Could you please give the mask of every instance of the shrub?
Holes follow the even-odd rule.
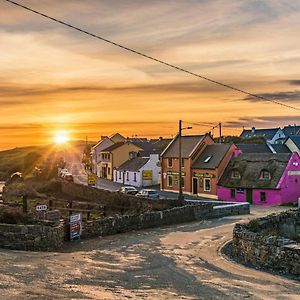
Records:
[[[0,223],[15,224],[21,224],[27,223],[28,219],[26,215],[24,214],[20,208],[19,208],[3,206],[1,207],[0,208]]]

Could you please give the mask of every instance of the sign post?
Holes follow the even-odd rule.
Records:
[[[69,225],[70,223],[70,240],[72,240],[79,239],[82,233],[82,216],[80,212],[79,214],[75,214],[70,216]]]
[[[97,181],[97,177],[96,174],[90,173],[88,173],[88,185],[96,185]]]

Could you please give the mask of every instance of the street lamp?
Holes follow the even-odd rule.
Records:
[[[181,140],[182,134],[182,130],[188,130],[193,128],[189,126],[188,127],[182,128],[182,120],[179,120],[179,189],[178,200],[184,200],[184,198],[182,188],[182,152],[182,138]]]

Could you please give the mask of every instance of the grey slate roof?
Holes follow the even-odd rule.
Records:
[[[219,181],[218,185],[226,187],[239,188],[268,188],[275,189],[283,173],[292,154],[285,154],[243,154],[238,157],[233,157],[228,165]],[[271,175],[271,179],[267,180],[259,179],[262,170],[268,170]],[[232,179],[232,172],[234,169],[240,173],[241,178],[237,179]]]
[[[232,144],[213,144],[211,145],[207,145],[203,151],[199,156],[194,163],[192,167],[194,169],[215,169],[219,166],[223,159],[226,154],[230,148]],[[212,157],[207,162],[204,161],[209,158],[207,157]]]
[[[136,172],[140,170],[140,168],[141,168],[148,162],[150,158],[148,157],[137,157],[127,161],[117,168],[118,171],[129,171]]]
[[[188,158],[192,153],[196,146],[202,141],[205,136],[206,135],[190,135],[188,136],[182,136],[182,158]],[[170,158],[175,158],[179,156],[179,143],[178,136],[177,136],[162,155],[165,158],[169,157]]]
[[[294,143],[298,148],[299,150],[300,148],[300,136],[296,135],[293,135],[289,137]]]
[[[284,144],[273,144],[272,147],[275,151],[277,153],[291,153],[291,152],[288,147]]]
[[[113,151],[113,150],[118,148],[126,143],[127,142],[123,143],[125,142],[120,142],[116,143],[102,150],[101,152],[108,152]]]
[[[236,144],[237,147],[244,153],[272,153],[272,152],[265,142],[264,144]]]
[[[286,126],[282,129],[286,137],[293,135],[296,135],[299,130],[300,132],[300,126],[294,126],[288,125],[290,126]]]
[[[275,135],[280,128],[271,128],[267,129],[255,129],[254,132],[250,129],[251,130],[243,130],[243,131],[240,136],[240,137],[244,138],[257,137],[263,137],[268,140],[271,140]]]

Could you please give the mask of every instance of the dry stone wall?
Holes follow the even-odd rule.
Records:
[[[288,274],[299,275],[300,277],[300,246],[299,241],[300,209],[296,210],[292,210],[279,214],[265,217],[250,221],[248,224],[236,224],[233,234],[233,255],[241,259],[246,263],[250,263],[255,266],[269,269]]]
[[[42,251],[51,251],[60,249],[63,245],[64,237],[64,228],[63,224],[54,227],[46,225],[28,225],[6,224],[0,224],[0,248],[19,250]]]

